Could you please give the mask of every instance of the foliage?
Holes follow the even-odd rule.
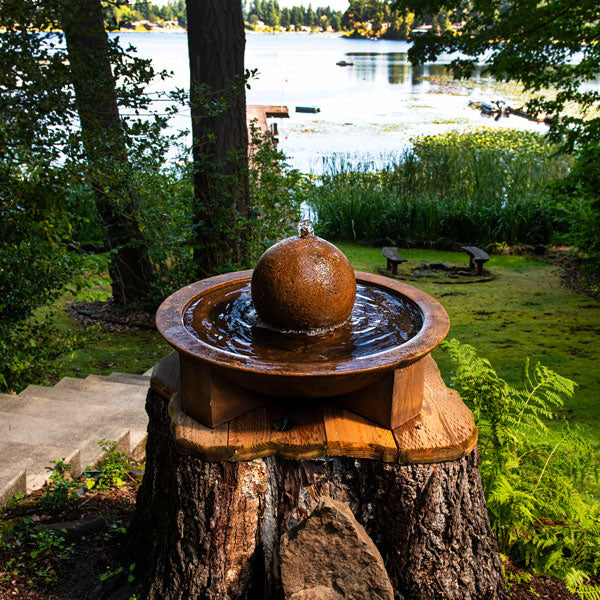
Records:
[[[550,138],[560,143],[564,152],[575,152],[576,162],[572,177],[565,185],[558,188],[569,211],[572,227],[571,234],[586,257],[590,274],[600,281],[600,254],[597,247],[600,228],[599,184],[598,169],[600,154],[600,91],[588,82],[596,80],[600,70],[600,23],[597,0],[540,2],[536,0],[509,1],[501,0],[395,0],[393,4],[397,9],[414,11],[418,16],[441,10],[448,11],[453,22],[461,24],[459,31],[431,32],[415,38],[408,55],[413,64],[434,61],[444,52],[460,52],[451,64],[455,78],[469,76],[478,60],[484,62],[487,71],[497,79],[520,82],[531,95],[526,107],[533,114],[551,114]]]
[[[473,347],[453,339],[443,346],[458,366],[453,379],[463,398],[473,410],[480,431],[481,471],[492,526],[497,535],[501,550],[526,567],[564,578],[578,570],[592,577],[600,571],[600,557],[596,551],[600,542],[600,505],[586,502],[577,484],[598,475],[597,449],[575,429],[564,426],[561,437],[556,444],[548,444],[545,438],[548,431],[547,420],[556,419],[565,398],[571,398],[576,384],[538,363],[532,367],[527,360],[523,370],[522,387],[512,387],[497,374],[487,360],[479,357]]]
[[[44,319],[33,318],[13,323],[10,327],[0,328],[0,392],[19,392],[31,383],[40,383],[46,381],[64,369],[64,363],[73,352],[94,340],[100,335],[96,328],[88,328],[82,332],[75,332],[71,330],[59,330],[52,318]]]
[[[107,568],[106,572],[99,577],[100,581],[103,582],[125,573],[125,568],[121,566],[111,570]],[[135,576],[133,574],[137,563],[131,563],[128,568],[127,581],[132,584],[135,580]]]
[[[293,29],[298,30],[302,27],[308,27],[312,29],[321,28],[325,31],[329,27],[338,32],[341,28],[342,11],[333,11],[329,6],[313,8],[310,4],[307,8],[301,4],[290,7],[281,8],[276,0],[257,0],[255,1],[244,2],[244,19],[250,26],[254,26],[260,21],[270,28],[276,28],[283,27],[288,30]]]
[[[311,190],[308,178],[296,170],[289,168],[282,153],[277,151],[268,135],[261,134],[254,123],[250,125],[252,144],[249,173],[251,229],[249,265],[253,265],[266,249],[276,242],[285,237],[296,233],[296,225],[300,219],[300,205],[309,199]]]
[[[594,80],[600,71],[600,25],[597,2],[590,0],[575,3],[570,0],[557,0],[547,3],[530,0],[518,2],[505,2],[501,0],[473,0],[467,3],[462,0],[395,0],[394,6],[401,10],[413,11],[417,17],[446,10],[452,22],[461,24],[459,31],[431,31],[415,38],[408,55],[413,62],[434,62],[443,52],[457,52],[461,53],[451,64],[455,77],[469,76],[478,60],[483,61],[489,73],[499,80],[522,82],[526,90],[534,92],[533,98],[528,103],[529,109],[536,114],[545,113],[553,115],[551,133],[555,140],[563,142],[569,149],[600,139],[600,91],[580,84]],[[575,110],[569,110],[569,105],[574,105]]]
[[[553,189],[554,201],[563,207],[569,229],[569,233],[573,243],[578,247],[584,270],[596,284],[596,290],[600,289],[599,283],[600,279],[600,142],[587,144],[576,152],[576,161],[570,174],[565,180],[557,182]]]
[[[7,578],[14,577],[20,574],[21,565],[27,563],[27,572],[34,574],[27,584],[33,586],[56,583],[57,579],[56,567],[59,562],[70,557],[74,550],[74,545],[66,543],[64,535],[57,531],[34,528],[31,517],[26,517],[11,526],[4,525],[0,533],[0,553],[9,555],[4,564],[0,564],[0,570],[4,572],[3,577]]]
[[[131,467],[131,459],[123,452],[116,449],[116,442],[103,439],[98,443],[106,455],[98,464],[99,474],[97,484],[97,488],[101,490],[106,490],[113,486],[120,487],[124,485],[127,474]]]
[[[50,477],[48,486],[44,494],[41,498],[41,503],[44,508],[48,510],[59,510],[65,507],[72,493],[78,486],[76,482],[66,473],[70,471],[71,465],[65,463],[63,459],[56,461],[51,461],[54,466],[53,471]]]
[[[162,6],[155,5],[150,2],[137,0],[133,5],[126,0],[117,0],[114,2],[108,3],[105,7],[105,17],[107,29],[112,30],[137,28],[135,24],[141,21],[147,21],[151,23],[160,24],[165,21],[177,21],[178,26],[186,28],[187,24],[186,9],[185,0],[170,0]]]
[[[432,24],[437,21],[437,15],[432,19],[429,15],[417,22],[413,13],[394,10],[388,1],[374,0],[351,0],[348,7],[342,17],[342,26],[350,32],[347,37],[358,38],[379,38],[401,40],[409,39],[412,28],[426,24]]]
[[[482,129],[466,133],[452,132],[413,140],[413,147],[391,161],[391,165],[374,173],[367,164],[357,167],[335,164],[315,188],[310,203],[316,214],[319,234],[331,239],[346,240],[373,240],[387,237],[410,244],[443,244],[451,241],[475,243],[479,245],[527,243],[531,244],[548,243],[555,229],[561,225],[554,205],[545,201],[544,188],[551,181],[567,174],[570,162],[568,158],[554,156],[552,147],[536,134],[509,130],[495,131]]]

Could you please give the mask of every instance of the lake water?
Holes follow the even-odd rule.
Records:
[[[520,128],[545,132],[546,126],[515,117],[501,119],[497,122],[468,107],[469,98],[496,99],[492,80],[476,73],[469,85],[441,86],[426,78],[445,76],[450,57],[444,57],[436,63],[414,70],[407,58],[409,43],[402,42],[345,39],[337,35],[263,34],[249,33],[246,39],[246,67],[260,71],[247,93],[247,104],[287,105],[290,110],[290,119],[278,119],[280,147],[288,157],[291,165],[304,171],[318,173],[337,156],[353,162],[371,161],[382,165],[409,144],[412,137],[480,126]],[[190,87],[186,34],[120,33],[121,44],[135,46],[140,56],[151,58],[156,69],[173,71],[172,79],[154,85],[153,90]],[[189,127],[189,111],[175,118],[171,125],[177,129]],[[295,113],[294,106],[316,106],[322,110],[316,114]],[[342,67],[335,65],[340,60],[355,62],[354,66]]]

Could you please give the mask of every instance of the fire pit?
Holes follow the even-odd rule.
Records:
[[[157,325],[160,332],[180,355],[181,397],[184,412],[209,427],[214,427],[276,398],[284,398],[291,404],[306,403],[313,399],[327,398],[387,428],[394,429],[418,415],[422,405],[426,356],[447,334],[449,321],[446,311],[437,301],[412,286],[377,275],[353,271],[344,255],[332,245],[313,235],[310,224],[303,222],[299,229],[301,235],[280,242],[265,253],[254,270],[225,274],[194,283],[176,292],[164,301],[157,313]]]

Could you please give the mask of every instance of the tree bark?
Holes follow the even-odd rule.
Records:
[[[186,0],[188,25],[188,43],[190,66],[190,91],[193,143],[195,206],[194,225],[196,233],[194,254],[198,277],[207,277],[220,271],[221,265],[246,262],[247,252],[249,199],[248,192],[248,141],[244,77],[244,61],[245,39],[241,3],[237,0]]]
[[[279,562],[279,536],[307,517],[323,495],[346,503],[380,550],[397,597],[415,600],[479,600],[503,598],[503,579],[495,539],[490,528],[478,470],[478,450],[459,460],[429,465],[402,465],[369,459],[335,458],[295,461],[275,456],[246,462],[208,462],[186,456],[176,451],[171,433],[166,399],[151,389],[146,404],[150,418],[146,470],[138,496],[136,515],[128,534],[126,549],[129,562],[136,561],[136,572],[143,598],[167,600],[178,598],[237,599],[283,599]]]
[[[70,74],[75,93],[90,181],[95,194],[96,206],[104,232],[107,246],[114,251],[109,269],[112,280],[113,298],[117,304],[148,303],[151,297],[152,269],[145,242],[137,221],[134,194],[128,182],[127,153],[124,135],[119,115],[115,82],[110,63],[108,39],[104,26],[102,6],[100,0],[61,0],[58,12],[60,23],[66,37],[70,66]]]

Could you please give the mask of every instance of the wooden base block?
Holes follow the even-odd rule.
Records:
[[[461,400],[457,392],[446,387],[432,357],[428,356],[423,361],[424,394],[421,413],[395,429],[386,428],[334,403],[313,400],[273,401],[234,418],[213,429],[203,424],[184,412],[181,395],[177,391],[179,377],[172,372],[180,365],[169,357],[157,365],[152,378],[151,388],[170,400],[169,410],[171,429],[177,448],[190,456],[209,461],[247,461],[274,455],[301,460],[327,456],[340,456],[373,459],[404,464],[444,462],[460,458],[471,452],[477,441],[477,431],[472,414]]]
[[[274,397],[261,394],[231,383],[228,379],[212,369],[180,354],[179,358],[181,379],[181,403],[184,411],[199,422],[210,427],[216,427],[256,408],[273,402]],[[396,428],[417,416],[421,411],[424,387],[424,374],[426,357],[406,367],[398,369],[368,387],[346,394],[321,400],[321,402],[330,400],[388,429]],[[289,399],[290,405],[307,402],[303,399]]]
[[[369,387],[331,399],[336,403],[388,429],[393,429],[416,417],[421,411],[424,388],[425,359],[420,360],[405,368],[399,368]]]
[[[184,412],[205,425],[214,428],[267,402],[264,396],[233,384],[220,374],[205,366],[199,366],[198,362],[186,358],[180,354],[181,392],[182,405]]]

